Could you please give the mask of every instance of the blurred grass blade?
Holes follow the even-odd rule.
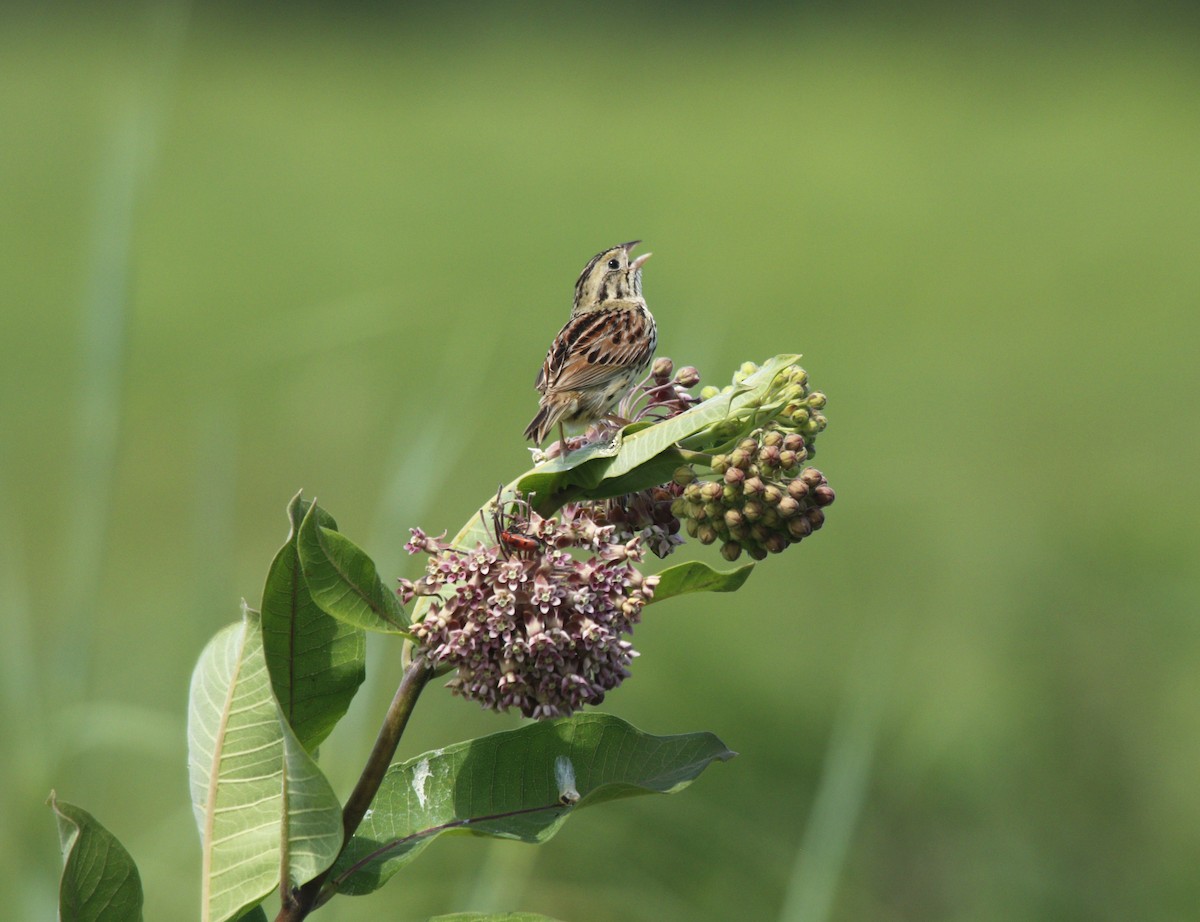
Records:
[[[312,599],[301,570],[297,539],[301,524],[312,504],[297,494],[287,506],[291,529],[287,540],[271,564],[264,588],[261,612],[264,650],[276,700],[299,741],[312,754],[346,712],[365,676],[365,634],[361,629],[329,615]],[[333,519],[318,508],[314,521],[325,527],[337,529]]]
[[[66,610],[82,611],[102,572],[115,475],[124,373],[130,249],[136,192],[145,167],[143,152],[146,127],[144,113],[132,103],[112,130],[110,144],[96,184],[96,202],[89,242],[90,260],[79,341],[82,369],[76,403],[75,445],[70,496],[71,519],[64,550],[70,565],[63,568]],[[80,696],[89,670],[83,658],[90,652],[94,619],[77,619],[69,625],[73,642],[60,644],[58,688],[68,700]]]
[[[889,688],[896,631],[894,627],[876,637],[872,651],[858,671],[859,681],[849,701],[840,711],[826,756],[812,811],[798,850],[779,922],[826,922],[829,918],[845,858],[866,797],[879,727]]]
[[[144,57],[146,73],[123,96],[95,186],[95,202],[87,244],[88,262],[79,340],[81,372],[76,402],[75,442],[69,495],[70,525],[65,543],[64,608],[69,611],[87,611],[92,592],[102,575],[116,469],[124,385],[133,233],[139,195],[152,167],[159,128],[173,84],[172,75],[186,32],[189,4],[182,2],[154,4],[150,11],[152,39]],[[85,659],[92,647],[90,637],[96,619],[82,618],[70,621],[71,642],[58,644],[56,686],[65,700],[80,697],[89,673]]]
[[[356,545],[331,527],[320,523],[325,514],[314,502],[301,522],[296,544],[305,582],[313,600],[328,614],[351,625],[382,633],[406,633],[409,623],[395,592],[382,585],[376,566],[369,556]]]
[[[189,772],[194,814],[200,831],[202,848],[201,922],[219,922],[233,918],[268,894],[285,874],[288,887],[303,884],[327,868],[336,856],[342,841],[341,808],[329,783],[282,718],[271,690],[257,613],[247,609],[241,622],[230,625],[218,633],[204,650],[193,674],[189,705]]]
[[[659,574],[659,583],[655,588],[651,603],[659,602],[677,596],[695,592],[729,592],[736,591],[745,583],[754,567],[754,563],[749,563],[730,571],[719,571],[702,562],[696,561],[690,561],[664,569]]]
[[[536,723],[447,747],[390,767],[368,815],[335,865],[330,884],[347,893],[360,894],[375,891],[439,835],[453,831],[538,843],[551,838],[575,809],[629,796],[674,793],[686,787],[715,760],[725,761],[735,755],[710,732],[658,737],[646,734],[610,715],[594,713]]]
[[[138,922],[142,921],[143,895],[139,873],[133,859],[117,839],[87,812],[71,804],[58,800],[52,791],[49,803],[56,816],[64,865],[59,887],[59,919],[63,922]]]

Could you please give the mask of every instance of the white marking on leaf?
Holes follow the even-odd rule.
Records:
[[[576,787],[576,782],[573,764],[567,756],[559,755],[555,761],[555,778],[559,794],[558,799],[561,804],[569,806],[577,803],[580,799],[580,795]]]
[[[427,795],[425,791],[426,785],[431,775],[431,771],[428,759],[424,759],[416,765],[411,785],[413,790],[423,810],[426,806],[427,800]]]

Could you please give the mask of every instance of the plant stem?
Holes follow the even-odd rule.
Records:
[[[409,718],[418,698],[433,672],[422,655],[417,655],[407,667],[387,712],[373,748],[357,783],[343,809],[343,851],[355,832],[379,789]],[[321,890],[332,868],[327,870],[285,897],[275,922],[300,922],[333,894],[322,894]]]
[[[686,462],[700,465],[706,467],[711,467],[713,456],[712,454],[691,450],[676,446],[676,449]]]

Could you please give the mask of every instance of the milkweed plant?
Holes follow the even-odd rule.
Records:
[[[799,543],[821,528],[835,493],[811,461],[825,421],[825,394],[812,389],[794,354],[739,368],[729,385],[700,389],[698,371],[661,358],[617,410],[627,425],[592,432],[534,453],[535,467],[497,490],[451,538],[413,527],[406,549],[423,563],[420,575],[389,589],[366,553],[342,534],[328,511],[298,494],[288,506],[291,532],[269,567],[260,606],[218,632],[200,656],[191,681],[188,720],[190,790],[202,847],[200,919],[267,922],[266,900],[278,905],[276,922],[302,921],[336,896],[369,894],[403,869],[440,834],[455,831],[540,844],[578,810],[622,797],[680,792],[713,762],[734,756],[711,732],[654,737],[611,715],[592,711],[629,676],[637,655],[630,638],[649,607],[689,593],[736,591],[757,562]],[[65,863],[59,894],[61,919],[141,920],[143,894],[134,858],[90,814],[51,795]],[[345,714],[364,677],[366,631],[392,636],[405,668],[359,779],[344,801],[318,766],[318,748]],[[519,728],[448,745],[400,762],[392,761],[409,717],[426,687],[442,676],[449,691],[495,712],[515,711],[532,720]],[[651,571],[688,539],[716,547],[724,561],[752,560],[724,571],[695,560]]]

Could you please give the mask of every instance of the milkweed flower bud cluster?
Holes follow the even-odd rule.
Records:
[[[795,432],[804,439],[804,458],[815,455],[815,437],[826,428],[827,420],[823,412],[827,402],[824,393],[810,389],[808,373],[796,363],[783,369],[775,376],[762,400],[750,409],[758,424],[765,424],[768,418],[775,427],[786,433]],[[723,394],[731,394],[751,376],[759,371],[759,365],[745,361],[734,375],[732,383],[722,388],[707,386],[700,391],[701,398],[707,400]],[[731,434],[738,430],[738,420],[729,420],[724,424]]]
[[[654,553],[664,558],[683,542],[680,525],[686,522],[686,533],[707,545],[720,541],[723,556],[732,562],[745,550],[757,560],[781,551],[819,529],[825,522],[823,508],[833,502],[834,493],[818,470],[802,467],[815,451],[813,441],[826,426],[824,393],[810,390],[807,371],[792,363],[776,372],[759,399],[734,408],[703,437],[710,444],[723,445],[727,450],[714,456],[710,465],[715,481],[700,482],[690,464],[680,468],[673,480],[651,489],[595,504],[597,518],[616,527],[622,536],[640,535]],[[649,378],[622,403],[623,416],[666,420],[687,410],[700,401],[688,392],[700,382],[699,372],[689,366],[676,371],[671,359],[661,358],[654,362]],[[736,391],[761,367],[746,361],[725,388],[705,387],[700,394],[706,399]]]
[[[624,541],[637,535],[658,558],[665,558],[683,543],[680,521],[673,511],[673,503],[682,493],[683,487],[673,481],[656,487],[593,504],[594,513],[598,521],[613,527],[615,536]]]
[[[757,560],[781,551],[821,528],[825,520],[824,508],[834,502],[835,494],[820,471],[811,467],[800,469],[806,455],[804,437],[795,432],[784,433],[780,428],[760,428],[738,443],[732,451],[713,456],[710,467],[718,479],[701,481],[689,465],[676,472],[675,481],[686,483],[681,496],[673,502],[672,511],[684,522],[687,533],[705,545],[721,541],[721,556],[730,561],[736,560],[744,550]]]
[[[642,576],[635,565],[643,559],[641,538],[619,538],[613,525],[600,523],[587,506],[567,506],[557,518],[542,518],[519,499],[494,517],[497,544],[464,551],[413,528],[407,551],[429,554],[425,575],[416,581],[401,580],[400,595],[406,602],[419,595],[432,599],[424,619],[412,627],[418,643],[433,664],[457,667],[449,686],[454,692],[499,712],[514,708],[527,717],[544,718],[569,715],[585,705],[597,704],[629,675],[628,667],[637,653],[623,635],[631,633],[659,578]],[[588,554],[584,560],[572,556],[570,547]]]

